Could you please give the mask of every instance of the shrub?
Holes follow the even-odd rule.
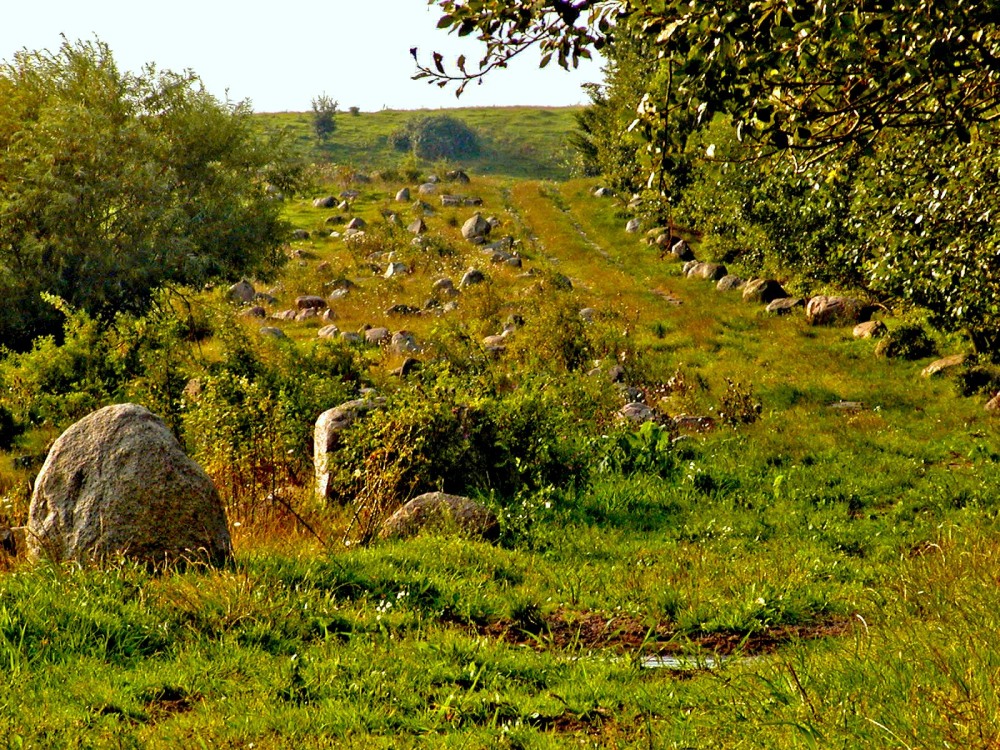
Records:
[[[892,330],[877,346],[875,352],[879,356],[889,358],[900,358],[909,360],[918,359],[933,355],[936,350],[935,344],[923,327],[916,324],[906,323]]]
[[[410,120],[401,128],[390,134],[389,143],[397,151],[411,151],[419,158],[429,160],[453,160],[474,157],[480,153],[480,142],[475,132],[461,120],[447,115],[437,115],[429,117],[417,117]]]

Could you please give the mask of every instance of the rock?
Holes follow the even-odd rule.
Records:
[[[510,267],[516,269],[522,268],[522,260],[520,256],[513,256],[505,259],[505,264]]]
[[[266,317],[266,310],[260,306],[252,306],[241,313],[242,317],[262,319]]]
[[[255,298],[256,292],[252,284],[245,280],[242,280],[229,287],[227,294],[232,300],[244,303],[252,302]]]
[[[724,265],[707,262],[703,262],[695,265],[689,272],[689,277],[717,281],[729,274]]]
[[[672,257],[680,261],[686,262],[695,259],[695,256],[688,243],[681,239],[678,239],[670,248],[670,253]]]
[[[484,219],[480,213],[478,211],[463,224],[461,231],[463,237],[467,240],[472,240],[475,238],[484,238],[489,235],[492,228],[488,221]]]
[[[323,196],[325,197],[316,198],[312,203],[313,207],[318,208],[331,208],[337,205],[337,201],[335,197],[331,196]]]
[[[340,332],[339,328],[335,325],[331,324],[320,328],[316,335],[320,338],[335,338],[339,336]]]
[[[329,225],[340,225],[345,223],[346,219],[345,217],[339,214],[335,214],[328,217],[324,220],[324,224]]]
[[[299,322],[307,320],[315,317],[319,317],[319,311],[315,308],[306,308],[299,311],[295,316],[295,320]]]
[[[640,230],[641,226],[641,221],[637,218],[632,218],[626,223],[625,231],[629,233],[636,233]]]
[[[579,315],[582,320],[587,323],[593,323],[598,313],[596,309],[588,307],[589,308],[584,308],[579,311]]]
[[[329,465],[330,456],[339,448],[341,433],[356,421],[384,404],[384,399],[360,399],[347,402],[322,413],[317,420],[314,427],[314,471],[317,495],[322,498],[331,499],[333,469]]]
[[[30,554],[56,561],[72,560],[82,563],[112,561],[121,556],[147,564],[158,565],[198,561],[221,565],[231,559],[232,551],[225,512],[211,479],[183,450],[163,421],[140,405],[120,404],[99,409],[71,426],[55,441],[37,478],[29,510],[27,545]]]
[[[492,349],[499,347],[503,347],[505,344],[506,334],[497,334],[495,335],[490,335],[483,338],[482,343],[485,348]]]
[[[486,219],[487,225],[488,223],[491,229],[498,229],[501,225],[500,220],[495,216],[491,216]]]
[[[805,306],[805,300],[801,298],[784,297],[774,300],[766,306],[766,312],[777,315],[785,315],[789,314],[796,308]]]
[[[350,331],[343,331],[340,335],[341,340],[346,343],[351,344],[360,343],[363,339],[362,335],[356,332]]]
[[[356,199],[360,196],[360,192],[356,190],[343,190],[339,195],[340,198],[347,201],[351,201]]]
[[[986,410],[992,412],[1000,412],[1000,392],[984,405]]]
[[[866,405],[862,402],[854,401],[845,401],[841,400],[828,404],[828,408],[838,411],[848,413],[855,413],[863,411],[866,409]]]
[[[420,308],[414,307],[403,303],[399,303],[391,306],[385,310],[385,316],[404,316],[419,315],[421,311]]]
[[[258,292],[254,297],[254,301],[265,304],[276,304],[278,300],[274,295],[267,293],[262,292]]]
[[[417,359],[413,357],[406,357],[400,367],[395,369],[390,373],[398,377],[405,377],[418,369],[422,363]]]
[[[348,288],[338,288],[331,292],[331,293],[328,297],[329,301],[334,301],[341,300],[348,296],[352,291]]]
[[[390,343],[390,347],[393,352],[400,355],[419,353],[421,349],[417,342],[414,334],[408,331],[402,330],[393,334]]]
[[[860,339],[881,338],[886,334],[888,330],[885,324],[882,321],[877,320],[860,323],[853,328],[853,336]]]
[[[307,230],[301,229],[295,229],[292,233],[293,239],[298,240],[307,240],[310,238],[310,234]]]
[[[437,188],[435,182],[428,182],[419,186],[418,191],[419,196],[434,196],[437,192]]]
[[[258,332],[262,337],[277,339],[287,339],[287,336],[282,329],[274,327],[266,326],[260,328]]]
[[[389,341],[390,337],[390,333],[388,329],[384,327],[375,327],[365,331],[363,335],[366,343],[372,345],[378,345]]]
[[[427,183],[432,184],[437,184],[441,182],[440,177],[436,174],[430,174],[427,178]]]
[[[453,294],[457,293],[453,282],[450,278],[444,277],[435,281],[432,287],[433,291],[446,294]]]
[[[349,230],[361,231],[366,228],[367,224],[361,217],[356,217],[351,219],[346,226],[346,230],[351,231]]]
[[[390,262],[388,265],[384,274],[384,278],[388,279],[397,276],[404,275],[409,272],[409,268],[404,263],[398,262]]]
[[[331,308],[328,308],[322,312],[321,319],[326,322],[329,322],[337,319],[338,317],[337,313]]]
[[[440,196],[441,205],[444,207],[458,207],[464,205],[464,200],[462,196],[446,194]]]
[[[411,199],[411,192],[409,187],[402,187],[397,193],[395,197],[395,202],[409,202]]]
[[[427,226],[425,222],[422,218],[418,218],[407,226],[407,231],[415,235],[423,235],[427,230]]]
[[[463,289],[484,282],[485,280],[485,275],[479,270],[475,268],[469,268],[462,278],[460,282],[459,288]]]
[[[723,292],[739,289],[746,283],[739,277],[728,273],[719,280],[716,287],[718,291]]]
[[[596,197],[600,198],[604,198],[611,197],[614,195],[613,191],[606,187],[598,187],[594,189],[592,194]]]
[[[619,412],[620,417],[629,421],[637,423],[642,423],[650,421],[656,421],[656,413],[647,405],[636,401],[632,401],[624,405]]]
[[[773,279],[752,279],[747,281],[743,288],[743,300],[749,302],[760,304],[768,304],[779,298],[789,297],[783,288],[780,283]]]
[[[452,530],[492,541],[498,540],[500,529],[497,518],[488,508],[466,497],[446,494],[442,492],[431,492],[413,498],[383,523],[380,530],[380,536],[385,539],[412,537],[425,530],[440,532]]]
[[[412,209],[415,213],[426,216],[430,216],[434,215],[434,210],[431,205],[423,201],[417,200],[412,205]]]
[[[471,181],[468,175],[463,170],[452,170],[446,173],[446,178],[447,180],[461,184],[469,184]]]
[[[553,290],[568,292],[573,290],[573,285],[571,280],[566,275],[559,273],[553,273],[547,280],[549,285]]]
[[[679,415],[672,420],[675,427],[680,431],[701,433],[710,431],[715,428],[716,424],[715,420],[711,417],[705,416],[699,416]]]
[[[462,205],[468,207],[475,207],[483,205],[483,199],[479,197],[473,197],[465,197],[462,201]]]
[[[865,321],[871,316],[872,308],[861,300],[848,297],[819,295],[810,298],[806,306],[806,319],[808,323],[815,325],[854,325]]]
[[[271,316],[272,320],[289,321],[294,321],[299,311],[292,309],[274,312]]]
[[[313,295],[304,295],[296,298],[295,303],[296,307],[300,310],[311,309],[321,309],[327,307],[327,302],[322,297]]]
[[[957,354],[939,359],[926,366],[921,372],[921,376],[925,378],[930,378],[939,375],[964,364],[967,358],[966,354]]]

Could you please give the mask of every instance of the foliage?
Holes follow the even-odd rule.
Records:
[[[933,341],[921,325],[914,323],[905,323],[893,329],[879,343],[876,348],[876,354],[889,358],[918,359],[926,357],[935,353],[936,347]]]
[[[479,139],[475,132],[460,119],[447,115],[425,116],[413,117],[399,130],[393,132],[389,137],[391,145],[398,151],[410,151],[420,159],[433,160],[458,160],[477,156],[480,151]]]
[[[726,378],[727,388],[720,402],[718,411],[720,420],[725,424],[732,427],[751,424],[759,420],[762,410],[762,404],[755,394],[751,386],[745,385],[728,378]]]
[[[338,103],[324,93],[312,99],[312,125],[314,133],[321,143],[326,144],[336,130],[336,118]]]
[[[283,189],[293,186],[293,168],[276,141],[257,134],[248,104],[221,103],[205,91],[195,75],[156,71],[151,65],[139,75],[120,72],[104,42],[65,42],[56,53],[22,51],[0,69],[0,251],[0,291],[5,301],[0,317],[0,336],[8,346],[24,350],[40,334],[59,334],[60,316],[40,300],[40,293],[53,293],[105,323],[120,312],[144,312],[158,286],[182,284],[201,285],[213,279],[235,279],[245,274],[272,275],[284,261],[280,248],[286,232],[279,205],[265,192],[269,183]]]

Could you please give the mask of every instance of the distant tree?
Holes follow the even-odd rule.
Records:
[[[287,233],[280,206],[268,193],[268,185],[287,191],[295,187],[295,169],[279,142],[258,133],[248,104],[221,103],[205,91],[195,75],[158,72],[150,65],[139,75],[120,71],[104,42],[64,42],[57,52],[22,52],[0,67],[0,299],[0,342],[11,348],[26,348],[35,336],[61,332],[62,315],[42,300],[42,292],[55,295],[101,320],[110,320],[119,311],[142,312],[162,285],[197,285],[251,274],[265,277],[275,272],[285,259],[281,249]]]
[[[418,117],[410,119],[403,127],[389,135],[389,142],[396,150],[403,151],[411,150],[417,157],[428,160],[445,159],[453,160],[477,156],[480,152],[480,143],[477,134],[466,123],[455,117],[444,115],[437,115],[429,117]]]
[[[328,141],[336,129],[336,116],[339,103],[323,93],[312,100],[313,120],[313,130],[319,140],[324,144]]]

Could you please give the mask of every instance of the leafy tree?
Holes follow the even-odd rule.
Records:
[[[195,285],[252,274],[264,277],[277,271],[284,259],[281,247],[288,229],[280,217],[280,206],[267,195],[268,184],[293,190],[296,172],[278,141],[266,139],[255,130],[249,104],[221,103],[205,91],[193,73],[158,72],[150,65],[139,75],[121,72],[104,42],[64,42],[57,52],[22,52],[0,67],[0,290],[0,340],[9,347],[24,349],[39,334],[60,333],[62,315],[40,298],[42,293],[52,294],[106,322],[118,312],[145,310],[157,288],[166,285]]]
[[[314,132],[321,143],[327,143],[336,129],[336,116],[339,103],[330,98],[327,94],[323,93],[312,100],[312,122]]]
[[[417,157],[428,160],[447,159],[453,160],[477,156],[480,151],[479,139],[475,132],[460,119],[445,115],[411,118],[403,127],[390,135],[390,142],[396,150],[404,151],[411,150]]]

